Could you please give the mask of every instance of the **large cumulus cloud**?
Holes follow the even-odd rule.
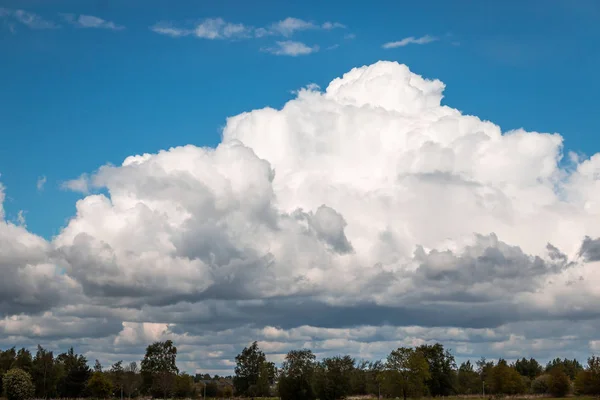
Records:
[[[107,360],[118,359],[117,352],[138,355],[146,341],[172,336],[186,348],[186,369],[231,370],[231,358],[246,342],[257,338],[276,359],[293,346],[309,345],[321,353],[348,352],[363,357],[382,357],[392,346],[440,339],[452,345],[463,357],[519,353],[519,342],[543,357],[559,339],[531,326],[547,324],[575,339],[563,350],[584,353],[593,343],[593,328],[572,333],[563,321],[574,318],[589,327],[600,320],[593,303],[600,299],[597,281],[600,181],[600,155],[585,160],[571,155],[565,162],[561,135],[520,130],[502,132],[501,127],[442,104],[444,83],[423,78],[398,63],[382,62],[355,69],[332,81],[324,91],[310,85],[280,109],[264,108],[228,118],[221,143],[215,149],[186,146],[127,158],[120,166],[107,165],[66,185],[93,192],[77,202],[77,213],[51,243],[7,222],[0,227],[0,262],[12,295],[0,297],[4,318],[0,331],[26,340],[59,335],[53,327],[61,320],[70,321],[69,337],[89,337],[86,350]],[[85,322],[99,324],[99,330],[91,332]],[[70,302],[58,294],[68,289]]]

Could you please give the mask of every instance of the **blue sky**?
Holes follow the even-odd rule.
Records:
[[[8,219],[14,220],[19,210],[24,210],[29,230],[48,238],[57,234],[75,210],[75,202],[80,195],[61,189],[60,184],[107,163],[120,164],[125,157],[191,143],[200,146],[215,146],[220,140],[220,130],[228,116],[266,106],[280,107],[294,95],[290,92],[313,82],[325,87],[329,81],[354,67],[388,59],[407,64],[411,70],[426,77],[441,79],[447,86],[443,103],[499,124],[503,130],[520,127],[539,132],[561,132],[567,149],[590,154],[600,151],[598,105],[600,58],[600,5],[594,1],[527,1],[483,2],[479,1],[367,2],[329,1],[179,1],[0,0],[0,7],[5,9],[0,26],[0,137],[0,181],[6,186]],[[302,30],[287,38],[270,35],[258,38],[213,40],[189,36],[175,38],[153,32],[150,28],[162,20],[182,29],[211,17],[251,27],[267,27],[291,16],[320,26],[327,21],[343,24],[346,28]],[[294,56],[276,55],[264,50],[285,39],[320,48],[311,54]],[[63,14],[95,16],[125,29],[82,28]],[[15,11],[20,9],[61,26],[55,29],[34,29],[15,18]],[[385,49],[384,43],[430,35],[438,40]],[[47,177],[42,191],[35,186],[39,177]]]
[[[384,358],[394,346],[444,341],[460,358],[576,357],[582,361],[600,350],[598,265],[600,256],[600,156],[559,164],[560,136],[535,133],[560,133],[567,151],[590,156],[599,153],[600,3],[593,0],[364,2],[330,1],[0,0],[0,182],[6,195],[0,211],[9,221],[0,221],[0,349],[16,343],[33,348],[42,341],[58,351],[72,345],[106,365],[127,356],[138,361],[149,342],[168,337],[181,344],[181,370],[230,373],[235,354],[254,339],[278,363],[290,349],[308,346],[326,356],[342,352],[369,359]],[[112,197],[89,196],[62,188],[83,174],[95,175]],[[118,168],[97,169],[143,153],[152,153]],[[326,95],[305,87],[316,83],[323,90],[334,81]],[[223,146],[211,152],[195,146],[217,146],[223,133]],[[523,127],[526,131],[502,137],[502,132]],[[440,108],[441,84],[447,85]]]

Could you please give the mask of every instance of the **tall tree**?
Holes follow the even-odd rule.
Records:
[[[261,373],[261,368],[265,368],[265,373],[268,373],[269,365],[263,366],[267,361],[265,355],[260,349],[256,341],[248,347],[245,347],[240,354],[236,355],[236,360],[235,375],[233,381],[234,386],[236,391],[236,395],[241,396],[255,396],[265,394],[257,392],[264,391],[264,378],[262,388],[257,387]],[[270,377],[265,378],[270,379]]]
[[[312,384],[316,362],[316,357],[309,349],[302,350],[293,350],[288,353],[282,365],[281,373],[279,378],[278,389],[281,400],[315,400],[316,396]]]
[[[460,365],[458,369],[457,376],[457,391],[461,394],[477,394],[482,393],[483,385],[478,373],[474,370],[473,366],[469,360]]]
[[[59,368],[55,364],[53,352],[45,350],[42,346],[38,345],[36,354],[33,360],[32,371],[32,378],[35,385],[35,394],[37,398],[57,397],[57,386],[59,378]]]
[[[386,369],[387,369],[386,379],[388,386],[395,392],[399,391],[402,397],[406,400],[409,396],[416,398],[421,397],[424,393],[426,389],[426,381],[430,378],[429,367],[427,361],[422,353],[411,348],[401,347],[391,352],[387,359]]]
[[[169,394],[174,390],[175,378],[179,371],[176,364],[177,349],[171,340],[167,340],[163,342],[155,342],[147,347],[144,358],[141,363],[141,372],[147,388],[155,393],[160,393],[166,399]]]
[[[523,357],[522,359],[518,360],[514,364],[514,368],[518,371],[520,375],[527,377],[532,380],[542,374],[544,370],[542,366],[533,358],[527,359]]]
[[[509,366],[505,360],[500,359],[494,368],[492,368],[489,380],[489,390],[495,394],[514,395],[524,393],[526,389],[522,376],[513,367]]]
[[[8,371],[11,369],[16,357],[16,351],[15,347],[10,348],[4,351],[0,350],[0,378]],[[3,393],[3,386],[2,379],[0,379],[0,393]]]
[[[565,371],[565,367],[558,365],[549,370],[549,376],[548,389],[550,394],[554,397],[565,397],[569,393],[570,387],[570,383],[569,378]]]
[[[456,393],[456,365],[454,357],[448,350],[445,350],[443,344],[437,343],[433,345],[423,345],[416,348],[416,351],[420,351],[423,355],[428,363],[430,376],[426,381],[427,388],[430,396],[448,396]]]
[[[112,396],[113,390],[113,386],[109,378],[102,371],[95,370],[91,377],[87,382],[87,392],[93,397],[97,399],[105,399]]]
[[[87,359],[82,355],[77,355],[72,347],[66,353],[62,353],[57,357],[57,361],[60,366],[62,373],[58,383],[59,387],[59,394],[61,397],[74,398],[82,397],[88,380],[91,374]]]
[[[579,372],[583,370],[583,366],[575,359],[570,360],[566,358],[563,359],[557,358],[548,363],[546,366],[546,372],[550,372],[555,367],[559,366],[562,367],[564,372],[566,373],[570,380],[574,380]]]
[[[112,365],[108,373],[110,379],[112,384],[115,396],[120,397],[122,390],[123,392],[123,388],[125,377],[125,371],[122,365],[122,361],[118,361]]]
[[[124,368],[124,372],[123,389],[124,395],[130,398],[136,393],[140,386],[141,382],[141,376],[136,362],[132,362]]]
[[[324,358],[317,366],[315,372],[315,387],[317,396],[321,400],[336,400],[346,398],[351,392],[352,387],[351,384],[352,377],[355,370],[354,361],[349,355],[341,357]]]
[[[103,368],[99,360],[97,358],[95,361],[94,368],[94,372],[103,372]]]
[[[22,348],[16,353],[14,362],[11,368],[18,368],[30,374],[31,374],[32,370],[33,361],[31,353],[28,349]]]

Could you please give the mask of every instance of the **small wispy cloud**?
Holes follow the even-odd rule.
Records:
[[[64,182],[61,184],[61,188],[63,189],[81,193],[84,194],[88,194],[90,191],[90,177],[86,174],[84,174],[79,177],[75,179]]]
[[[99,17],[90,15],[80,15],[70,14],[61,14],[64,20],[69,23],[75,26],[82,28],[95,28],[97,29],[122,30],[126,28],[124,26],[115,24],[114,22],[105,20]]]
[[[252,28],[239,23],[233,23],[227,22],[221,18],[210,18],[205,20],[195,28],[194,32],[197,37],[207,39],[232,39],[236,38],[249,37],[252,30]]]
[[[341,29],[345,29],[346,27],[345,25],[337,22],[326,22],[321,25],[322,29],[329,30],[340,28]]]
[[[51,29],[59,28],[61,26],[54,22],[43,18],[39,15],[21,9],[13,10],[5,8],[0,8],[0,17],[6,20],[10,19],[28,27],[28,28],[36,30]],[[15,29],[13,24],[8,23],[10,30],[14,33]]]
[[[265,27],[255,27],[239,23],[228,22],[220,18],[207,18],[195,24],[184,26],[168,21],[161,21],[150,27],[153,32],[173,37],[181,37],[191,35],[199,38],[212,40],[219,39],[240,39],[261,38],[269,36],[283,36],[288,38],[300,31],[311,30],[329,30],[346,27],[338,22],[326,22],[320,25],[313,22],[291,17],[272,23]]]
[[[402,47],[406,46],[410,44],[416,44],[420,45],[430,43],[438,40],[438,38],[430,35],[426,35],[419,38],[413,36],[405,38],[399,41],[389,42],[382,45],[383,49],[388,49],[393,48]]]
[[[348,40],[352,40],[356,38],[356,34],[350,33],[345,35],[344,34],[344,39]]]
[[[38,191],[42,191],[47,181],[47,180],[46,176],[42,176],[38,178],[36,185]]]
[[[319,27],[311,22],[305,21],[301,19],[290,17],[285,19],[274,23],[270,25],[270,33],[278,33],[286,37],[292,36],[295,32],[305,30],[316,29]]]
[[[192,35],[198,38],[211,40],[222,39],[233,39],[248,38],[253,36],[254,28],[245,25],[240,23],[230,23],[221,18],[208,18],[193,26],[184,28],[177,26],[172,22],[162,21],[150,27],[150,30],[156,33],[173,37],[180,37]]]
[[[292,57],[311,54],[318,51],[320,47],[316,46],[310,47],[305,44],[301,42],[293,41],[287,40],[289,41],[277,41],[275,47],[263,48],[261,50],[275,55],[292,56]]]
[[[23,210],[19,210],[16,219],[16,221],[18,225],[23,227],[25,228],[27,227],[25,215],[25,211]]]
[[[170,23],[165,22],[161,22],[154,25],[150,27],[150,30],[156,33],[173,37],[179,37],[186,36],[194,32],[192,30],[179,28],[175,27]]]

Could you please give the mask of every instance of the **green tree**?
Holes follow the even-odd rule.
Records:
[[[35,388],[35,395],[37,398],[58,397],[57,386],[59,378],[59,368],[55,363],[53,352],[45,350],[42,346],[38,345],[37,351],[32,363],[32,371],[31,375]]]
[[[195,392],[194,381],[193,377],[185,372],[181,374],[176,376],[175,383],[175,387],[174,394],[175,392],[175,397],[180,398],[190,398],[194,397]]]
[[[16,357],[16,351],[15,346],[11,348],[4,351],[0,350],[0,377],[4,375],[8,371],[12,368]],[[0,378],[0,393],[4,392],[3,391],[3,382]]]
[[[565,358],[561,360],[560,358],[556,358],[548,363],[546,366],[545,372],[549,372],[556,367],[562,367],[564,372],[566,373],[570,380],[574,380],[578,373],[583,370],[583,366],[575,359],[571,360]]]
[[[490,391],[495,394],[514,395],[524,393],[526,390],[522,376],[518,373],[516,369],[508,365],[506,361],[501,358],[492,370],[489,377],[490,381],[489,383]]]
[[[250,386],[249,391],[252,396],[263,397],[270,397],[271,393],[271,386],[274,382],[276,374],[276,368],[273,362],[264,361],[260,366],[259,375],[258,380],[255,385]]]
[[[113,390],[113,386],[109,378],[103,372],[99,371],[95,371],[90,378],[87,383],[87,392],[93,397],[97,399],[104,399],[112,396]]]
[[[8,400],[26,400],[31,399],[34,395],[34,387],[30,375],[26,372],[18,368],[13,368],[5,373],[2,380],[5,395]]]
[[[549,374],[548,389],[550,394],[554,397],[565,397],[569,393],[570,387],[570,383],[569,378],[564,369],[559,364],[550,370]]]
[[[527,377],[533,380],[537,377],[542,374],[544,370],[542,366],[533,358],[527,359],[523,357],[522,359],[516,361],[513,367],[518,371],[520,375]]]
[[[121,392],[125,390],[123,389],[125,378],[125,371],[122,365],[122,361],[118,361],[112,365],[108,373],[110,379],[113,387],[114,393],[117,397],[120,397]]]
[[[352,387],[351,382],[352,377],[355,370],[354,361],[349,355],[341,357],[325,358],[317,365],[315,372],[315,388],[317,396],[321,400],[336,400],[346,398],[351,392]]]
[[[236,391],[236,395],[241,396],[255,396],[264,394],[259,392],[264,390],[264,380],[269,377],[263,377],[262,388],[257,387],[261,373],[261,368],[269,368],[271,367],[262,365],[267,362],[265,354],[260,350],[256,341],[248,347],[245,347],[240,354],[236,356],[235,376],[233,382]]]
[[[22,348],[16,353],[15,359],[11,368],[18,368],[30,374],[31,374],[32,370],[33,361],[31,353],[28,349]]]
[[[132,362],[124,368],[123,392],[129,399],[136,394],[141,384],[142,379],[136,362]]]
[[[387,359],[386,370],[387,368],[386,380],[388,388],[392,388],[393,392],[400,392],[404,400],[408,397],[418,398],[422,396],[426,390],[426,381],[431,377],[427,361],[422,353],[411,348],[402,347],[391,352]]]
[[[550,376],[547,374],[542,374],[534,379],[531,383],[531,391],[535,394],[545,394],[549,393],[549,386]]]
[[[57,362],[59,370],[58,388],[59,396],[69,398],[77,398],[82,396],[86,387],[86,384],[91,374],[91,371],[88,365],[87,360],[83,355],[77,355],[72,347],[66,353],[62,353],[57,358]]]
[[[426,385],[430,396],[449,396],[456,393],[456,365],[454,357],[448,350],[445,350],[443,344],[437,343],[433,345],[423,345],[416,348],[416,350],[422,353],[428,363],[430,376],[426,381]]]
[[[305,349],[303,350],[293,350],[288,353],[282,365],[281,373],[279,378],[278,389],[281,400],[315,400],[316,396],[312,384],[316,362],[316,358],[310,350]]]
[[[150,345],[146,348],[146,352],[144,358],[141,363],[141,372],[146,388],[156,394],[162,395],[166,399],[169,394],[173,391],[175,383],[175,378],[179,371],[176,364],[177,349],[171,340],[167,340],[163,342],[156,342]]]
[[[458,393],[463,394],[478,394],[482,392],[483,386],[479,374],[475,371],[473,366],[470,361],[465,361],[467,362],[462,363],[458,369],[457,376],[457,389]]]
[[[600,395],[600,357],[594,356],[588,358],[588,363],[586,369],[579,372],[576,377],[574,384],[576,394],[580,394],[597,396]]]

